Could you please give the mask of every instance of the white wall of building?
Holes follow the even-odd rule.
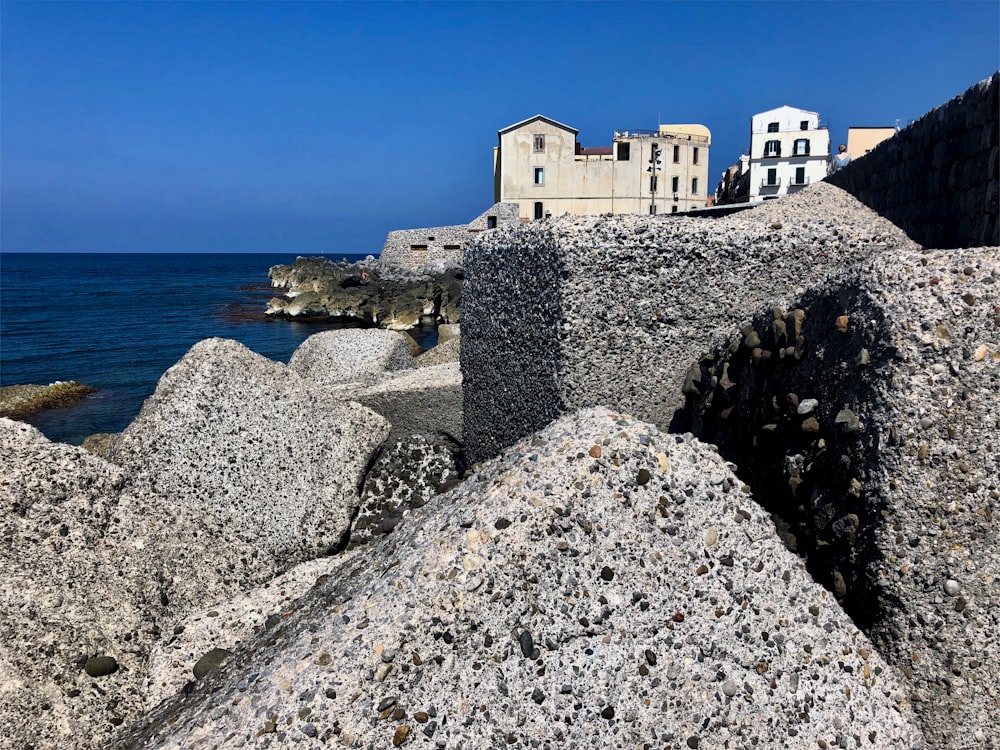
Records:
[[[820,126],[818,113],[785,105],[753,116],[751,120],[750,177],[750,202],[757,202],[793,193],[805,186],[821,180],[826,176],[830,155],[829,130]]]

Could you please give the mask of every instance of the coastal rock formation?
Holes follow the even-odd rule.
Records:
[[[370,458],[386,438],[390,427],[383,418],[358,404],[347,402],[278,363],[256,354],[237,342],[210,338],[199,343],[165,373],[135,421],[120,436],[113,447],[112,458],[129,472],[133,480],[155,493],[218,518],[235,537],[254,544],[288,565],[327,553],[343,545],[358,498],[358,489]]]
[[[0,418],[7,418],[15,420],[24,420],[42,410],[72,406],[91,394],[97,392],[97,388],[74,381],[58,381],[47,385],[19,385],[0,387]]]
[[[414,359],[410,350],[410,340],[404,333],[367,329],[327,330],[310,336],[296,349],[288,363],[289,370],[323,387],[343,388],[355,384],[369,384],[386,373],[414,369]]]
[[[242,588],[261,584],[277,573],[275,562],[266,552],[235,539],[214,518],[131,486],[124,471],[80,448],[48,441],[40,432],[25,424],[0,418],[0,667],[0,724],[5,748],[96,748],[119,727],[135,721],[144,707],[143,684],[151,644],[171,631],[177,621],[189,613],[230,598]]]
[[[835,593],[888,659],[907,676],[909,694],[931,747],[966,748],[997,747],[997,738],[990,732],[1000,700],[1000,551],[997,519],[1000,515],[1000,248],[892,252],[814,287],[782,309],[763,310],[728,343],[713,349],[688,371],[685,387],[694,432],[719,446],[787,530],[788,540],[808,557],[813,575]]]
[[[624,216],[570,216],[492,231],[472,242],[465,256],[467,283],[462,325],[462,364],[465,394],[465,440],[474,461],[496,454],[502,447],[540,428],[567,410],[603,403],[666,427],[683,403],[680,394],[692,348],[706,346],[713,337],[738,325],[764,304],[794,294],[805,287],[885,249],[914,246],[901,231],[838,188],[822,183],[807,187],[794,196],[720,218]]]
[[[653,426],[597,408],[565,417],[505,453],[446,496],[412,512],[385,541],[347,555],[281,621],[237,651],[184,695],[178,695],[121,738],[124,747],[183,748],[222,744],[460,747],[687,747],[762,746],[916,748],[922,741],[897,678],[824,589],[810,580],[801,562],[778,542],[767,514],[752,501],[718,455],[690,439],[662,434]]]
[[[336,319],[396,330],[408,330],[422,323],[455,323],[459,321],[463,278],[460,263],[443,263],[411,269],[398,268],[383,264],[372,258],[355,264],[333,262],[325,258],[299,258],[292,264],[272,267],[269,273],[273,286],[285,288],[284,298],[272,298],[266,314],[284,318],[319,317]]]

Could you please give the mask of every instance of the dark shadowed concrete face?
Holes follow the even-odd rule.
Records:
[[[474,415],[464,419],[464,434],[471,461],[492,456],[524,435],[544,427],[564,410],[558,379],[561,373],[564,318],[561,289],[567,275],[558,242],[546,224],[536,224],[510,231],[496,230],[490,237],[506,232],[498,241],[485,238],[466,257],[466,285],[464,291],[461,353],[464,413]]]

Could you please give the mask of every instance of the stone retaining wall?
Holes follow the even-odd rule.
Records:
[[[380,256],[380,262],[390,266],[404,268],[417,268],[431,263],[450,262],[461,264],[466,246],[469,240],[481,232],[491,228],[518,223],[518,205],[511,203],[497,203],[467,224],[391,231],[388,235]]]
[[[944,248],[1000,245],[1000,230],[998,226],[998,113],[1000,109],[1000,73],[996,73],[948,102],[934,109],[842,170],[826,178],[831,183],[846,190],[877,212],[902,228],[913,240],[927,247]]]

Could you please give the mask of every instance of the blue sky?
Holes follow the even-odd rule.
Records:
[[[748,146],[750,115],[787,103],[819,112],[837,142],[845,139],[847,126],[906,124],[1000,68],[1000,2],[915,2],[467,3],[108,3],[2,2],[0,15],[0,251],[290,252],[304,254],[377,253],[389,229],[467,222],[492,203],[492,151],[499,129],[538,112],[575,127],[583,146],[610,145],[614,129],[654,128],[658,122],[699,122],[711,128],[710,183]]]

